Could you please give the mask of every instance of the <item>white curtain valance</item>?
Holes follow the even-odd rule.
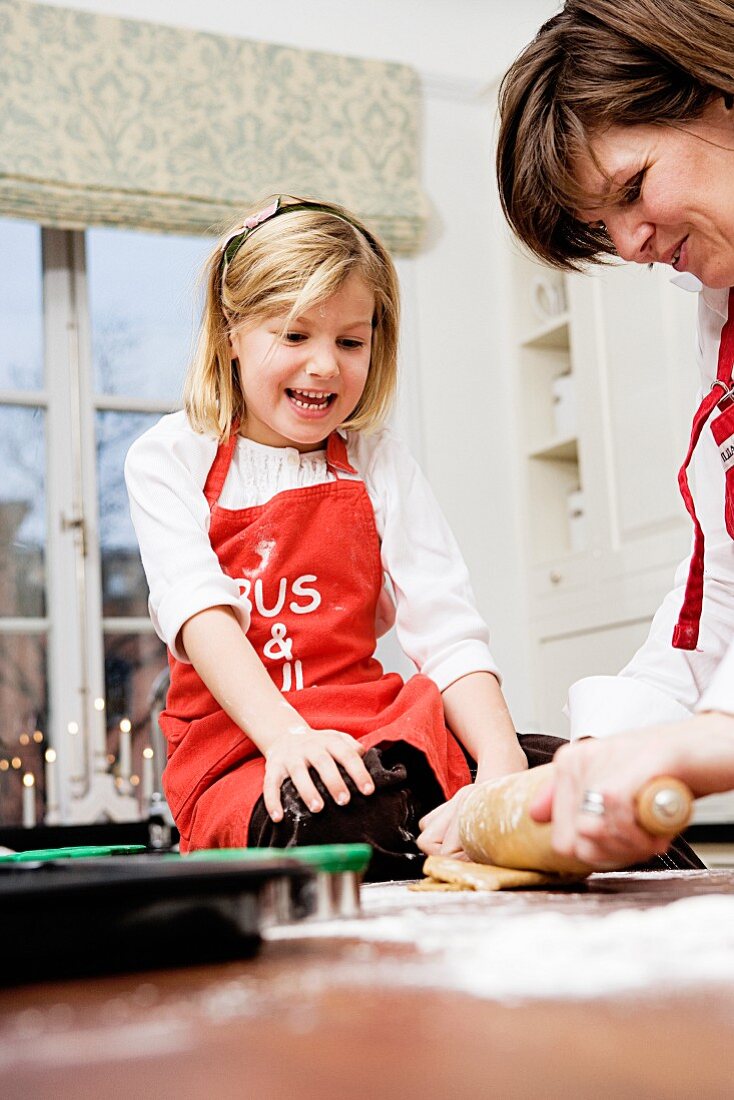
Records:
[[[243,206],[269,193],[291,193],[341,202],[365,219],[397,253],[418,248],[426,209],[419,176],[420,88],[416,72],[407,66],[306,51],[13,0],[0,0],[0,213],[69,228],[110,225],[189,233],[213,230],[238,215]]]

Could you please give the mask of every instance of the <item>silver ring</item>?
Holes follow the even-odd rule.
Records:
[[[599,792],[591,790],[584,790],[580,806],[580,812],[603,816],[606,812],[605,799],[603,794]]]

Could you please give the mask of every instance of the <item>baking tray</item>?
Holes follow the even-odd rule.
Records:
[[[0,940],[5,947],[0,984],[95,975],[115,972],[213,963],[252,956],[258,949],[263,918],[263,901],[277,882],[288,882],[292,888],[301,887],[314,873],[302,863],[279,857],[252,863],[244,861],[198,862],[147,853],[93,858],[25,859],[0,863]]]

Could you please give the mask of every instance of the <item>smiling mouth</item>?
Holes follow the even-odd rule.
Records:
[[[336,394],[332,392],[317,391],[296,389],[289,389],[286,392],[290,400],[297,406],[304,409],[316,411],[321,411],[327,409],[333,402],[336,398]]]

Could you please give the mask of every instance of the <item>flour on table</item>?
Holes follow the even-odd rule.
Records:
[[[418,952],[396,961],[375,959],[375,968],[354,968],[344,980],[378,982],[384,985],[441,987],[487,999],[520,1000],[555,998],[585,999],[620,994],[653,994],[704,986],[734,986],[734,894],[701,894],[645,908],[608,908],[608,896],[579,896],[578,912],[568,912],[567,898],[561,912],[551,896],[528,903],[528,896],[497,895],[415,894],[397,883],[363,887],[363,918],[306,923],[268,930],[267,939],[329,937],[411,944]],[[331,978],[337,981],[338,965]]]

